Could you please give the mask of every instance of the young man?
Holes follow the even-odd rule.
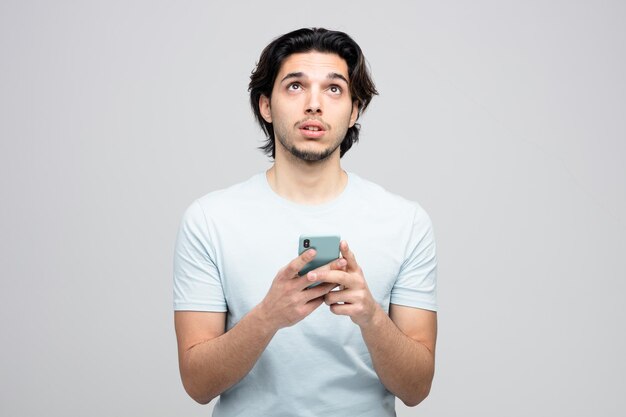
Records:
[[[208,194],[194,201],[185,212],[177,239],[174,262],[174,304],[181,376],[185,389],[192,398],[203,405],[218,397],[213,416],[318,416],[322,415],[395,416],[395,396],[409,406],[417,406],[429,393],[434,371],[436,331],[436,264],[435,243],[430,218],[419,204],[397,196],[353,173],[342,170],[339,160],[358,138],[358,118],[376,93],[359,46],[345,33],[320,29],[300,29],[277,38],[265,48],[250,83],[251,105],[268,139],[264,151],[275,159],[272,167],[244,182]],[[305,275],[297,274],[316,254],[311,249],[294,258],[300,234],[341,235],[340,258]],[[314,281],[323,283],[307,289]]]

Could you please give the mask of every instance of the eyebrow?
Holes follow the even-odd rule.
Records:
[[[291,72],[293,73],[288,73],[286,76],[281,79],[280,83],[283,83],[285,80],[293,78],[308,78],[308,76],[302,72]],[[332,80],[336,79],[340,79],[344,81],[347,85],[349,85],[348,81],[342,74],[334,72],[332,72],[328,74],[326,78]]]

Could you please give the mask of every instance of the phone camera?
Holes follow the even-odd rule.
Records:
[[[303,246],[306,248],[308,248],[310,245],[310,241],[309,239],[305,239],[303,242]]]

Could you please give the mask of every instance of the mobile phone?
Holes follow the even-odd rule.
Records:
[[[306,264],[299,272],[298,275],[302,276],[310,271],[339,258],[340,252],[339,243],[340,245],[340,235],[300,235],[298,253],[299,255],[309,249],[316,249],[316,255],[314,259]],[[314,287],[322,283],[321,281],[308,286],[306,289]]]

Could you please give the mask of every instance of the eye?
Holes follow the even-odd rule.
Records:
[[[333,85],[329,87],[329,91],[334,94],[341,94],[342,90],[343,89],[339,86],[337,85]]]
[[[295,82],[288,85],[287,88],[290,91],[296,91],[300,89],[301,89],[301,85],[299,83]]]

